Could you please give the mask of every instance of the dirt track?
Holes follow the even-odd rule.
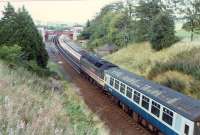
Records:
[[[70,81],[76,85],[79,89],[78,94],[82,96],[85,102],[92,111],[96,113],[105,124],[106,124],[110,131],[111,135],[152,135],[142,127],[139,125],[129,116],[112,101],[111,100],[108,95],[105,95],[100,88],[98,88],[89,83],[86,79],[80,76],[65,60],[58,52],[53,45],[53,44],[50,45],[53,47],[47,47],[50,55],[50,58],[54,61],[58,63],[62,63],[61,66],[61,72],[67,75]]]

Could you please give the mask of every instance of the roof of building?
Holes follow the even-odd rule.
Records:
[[[139,76],[122,69],[118,68],[112,68],[105,71],[108,75],[109,74],[133,88],[138,90],[140,92],[156,101],[161,104],[172,110],[177,113],[182,115],[187,118],[193,121],[200,121],[200,101],[192,98],[167,87],[156,84],[153,82],[145,79]]]

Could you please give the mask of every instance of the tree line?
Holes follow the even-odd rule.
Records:
[[[14,50],[20,50],[19,55],[19,59],[25,62],[35,62],[38,66],[42,68],[46,68],[48,60],[48,55],[45,49],[45,46],[42,40],[42,38],[37,29],[31,17],[27,11],[24,7],[18,9],[18,11],[15,11],[14,7],[9,3],[8,3],[3,12],[3,16],[0,20],[0,46],[2,51],[3,49],[1,48],[11,48]]]
[[[104,7],[98,15],[93,19],[88,21],[84,30],[79,38],[82,39],[87,39],[89,40],[88,44],[90,48],[94,48],[103,44],[108,43],[113,43],[120,47],[126,46],[129,42],[135,42],[150,41],[153,49],[158,50],[168,47],[179,39],[175,36],[175,21],[180,20],[185,22],[184,27],[182,27],[191,32],[191,40],[193,40],[193,34],[199,31],[200,25],[200,0],[127,0],[126,3],[119,2],[110,4]]]

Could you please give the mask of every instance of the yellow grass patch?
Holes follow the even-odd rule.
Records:
[[[123,68],[142,76],[146,77],[151,69],[153,68],[157,61],[158,62],[165,62],[170,59],[174,56],[184,51],[188,50],[188,51],[195,47],[200,47],[200,44],[197,42],[192,42],[194,43],[189,42],[185,42],[181,41],[170,47],[157,52],[151,49],[150,42],[136,43],[131,44],[124,48],[120,50],[119,51],[105,57],[105,59],[106,59],[118,65]]]

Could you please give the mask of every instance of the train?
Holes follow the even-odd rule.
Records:
[[[105,92],[110,94],[118,104],[119,104],[138,122],[149,129],[152,133],[156,134],[173,135],[200,135],[200,101],[192,98],[167,87],[157,84],[153,82],[121,68],[114,64],[98,57],[95,55],[83,49],[61,35],[54,37],[53,41],[61,54],[62,54],[77,72],[84,75],[97,85],[102,88]]]

